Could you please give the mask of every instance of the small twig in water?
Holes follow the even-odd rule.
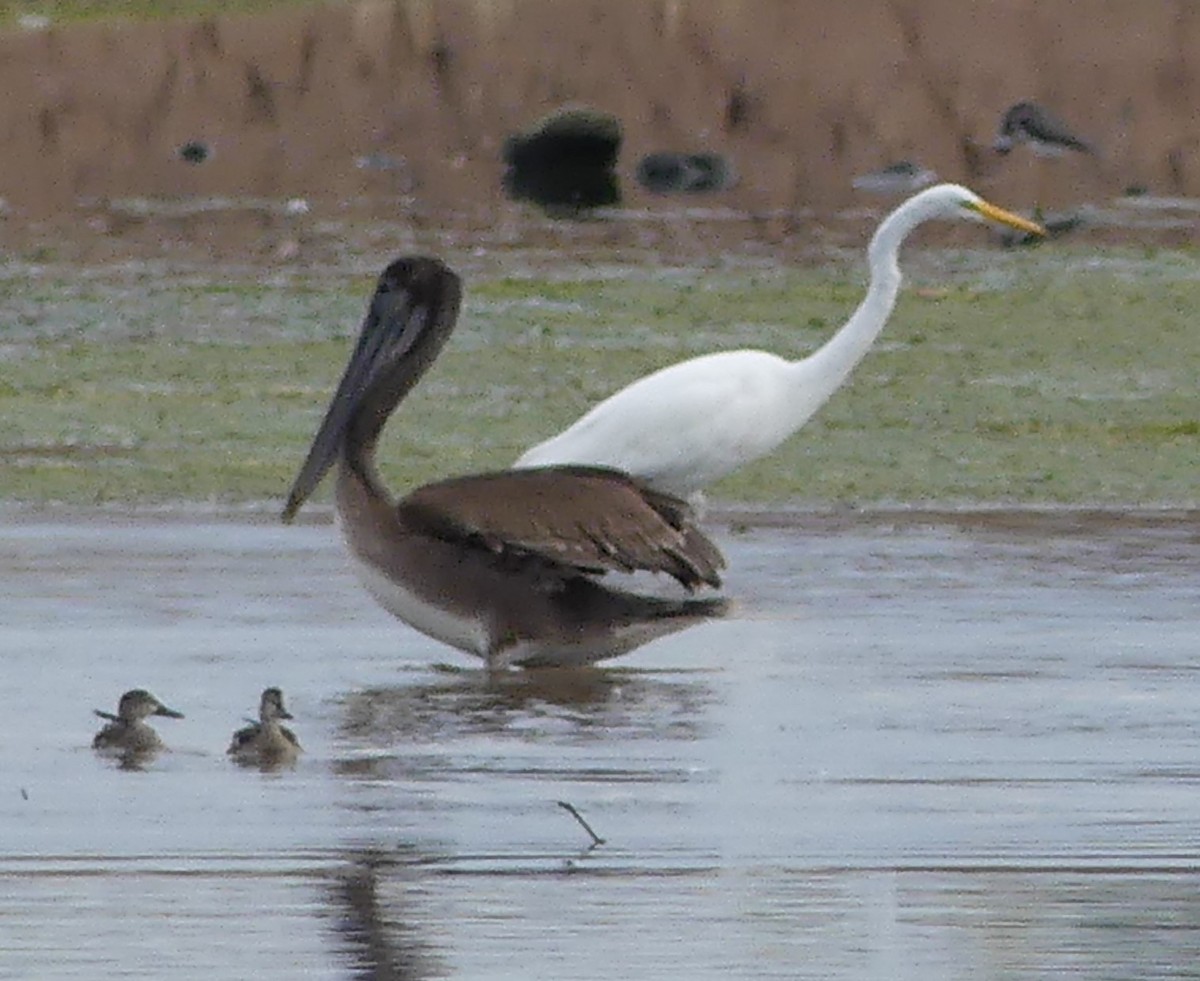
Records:
[[[556,802],[558,806],[570,813],[589,835],[592,839],[592,848],[605,843],[605,839],[600,837],[572,804],[561,800]]]

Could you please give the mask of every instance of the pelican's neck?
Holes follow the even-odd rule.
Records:
[[[341,449],[343,466],[354,472],[369,490],[384,500],[391,500],[381,481],[374,462],[377,445],[384,426],[395,409],[427,372],[438,356],[455,325],[459,303],[456,279],[450,298],[443,301],[408,349],[400,356],[384,362],[369,380],[352,414]]]
[[[376,469],[373,455],[355,458],[343,452],[336,472],[334,492],[337,515],[341,533],[354,552],[365,550],[369,552],[387,539],[387,532],[395,526],[395,504],[391,494],[380,478]]]
[[[392,502],[392,495],[381,479],[375,463],[374,442],[364,452],[350,453],[344,449],[338,470],[336,499],[340,511],[350,506],[343,502],[366,498],[390,509]]]
[[[791,368],[806,389],[806,417],[835,392],[866,353],[885,325],[894,307],[902,280],[898,262],[899,248],[909,233],[930,215],[926,208],[913,206],[922,203],[919,196],[897,209],[882,222],[873,236],[867,250],[870,278],[867,293],[851,317],[834,336],[810,356],[792,364]]]
[[[420,379],[433,361],[438,350],[427,351],[424,345],[392,370],[375,381],[364,394],[350,425],[349,433],[340,450],[339,485],[344,481],[356,482],[368,496],[383,504],[390,506],[392,497],[379,475],[375,460],[377,446],[384,426],[394,408]]]

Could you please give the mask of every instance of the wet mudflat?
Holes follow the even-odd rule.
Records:
[[[1196,618],[1200,581],[1200,523],[1189,513],[794,514],[715,525],[731,563],[729,594],[744,598],[737,617],[674,636],[594,672],[515,675],[489,684],[468,660],[390,620],[356,585],[329,524],[278,527],[267,517],[13,511],[0,528],[0,641],[7,679],[0,723],[0,977],[561,977],[1189,977],[1200,959],[1200,784]],[[123,771],[91,754],[92,708],[112,709],[121,690],[144,685],[187,718],[154,722],[171,749],[143,771]],[[267,774],[235,767],[223,756],[229,737],[269,684],[282,686],[306,752],[295,768]],[[606,841],[595,849],[559,800],[572,803]]]

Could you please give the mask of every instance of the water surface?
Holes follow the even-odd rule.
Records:
[[[516,675],[491,683],[466,658],[392,621],[357,587],[330,525],[277,526],[264,519],[109,513],[85,516],[15,510],[0,531],[0,637],[8,696],[0,725],[0,977],[785,978],[1192,977],[1200,960],[1200,766],[1197,762],[1196,598],[1200,593],[1200,526],[1190,514],[761,515],[716,526],[732,567],[727,591],[742,600],[737,616],[659,641],[599,671]],[[139,772],[97,759],[88,747],[99,709],[142,685],[187,716],[154,723],[172,750]],[[235,767],[223,756],[229,737],[269,683],[283,687],[306,752],[295,769],[267,774]],[[557,801],[571,802],[606,841],[597,848]]]

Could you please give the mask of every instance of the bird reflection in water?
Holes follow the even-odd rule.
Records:
[[[386,853],[381,850],[367,849],[348,853],[347,866],[336,878],[329,893],[336,930],[352,963],[350,976],[375,981],[409,981],[446,976],[447,972],[436,960],[428,945],[417,936],[415,927],[406,920],[406,890],[390,888],[404,878],[407,871],[418,867],[422,857],[409,849]]]
[[[378,749],[405,743],[446,745],[454,739],[487,735],[525,740],[541,738],[575,744],[596,740],[608,745],[622,741],[693,741],[707,734],[708,710],[717,697],[706,672],[671,671],[663,672],[589,668],[531,670],[509,676],[462,670],[445,671],[445,677],[422,684],[366,688],[346,695],[337,740],[352,749]],[[375,756],[344,759],[336,764],[340,773],[350,776],[382,776],[381,769],[391,769],[386,760]]]

